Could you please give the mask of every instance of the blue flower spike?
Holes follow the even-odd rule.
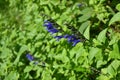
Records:
[[[64,35],[58,36],[53,37],[56,38],[57,42],[58,41],[62,38],[66,38],[67,39],[70,44],[71,42],[73,47],[74,46],[79,42],[80,42],[80,39],[76,38],[77,37],[73,34],[71,35],[65,34],[67,35],[62,36]],[[53,34],[59,32],[59,30],[54,27],[53,23],[47,20],[44,21],[44,26],[45,26],[47,31]],[[79,4],[80,7],[82,4]]]
[[[34,59],[34,57],[28,53],[27,55],[26,53],[26,57],[29,61],[33,61]]]

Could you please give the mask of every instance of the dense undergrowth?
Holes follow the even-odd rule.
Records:
[[[0,71],[0,80],[119,80],[120,78],[120,0],[68,0],[70,1],[64,0],[8,0],[0,0]]]

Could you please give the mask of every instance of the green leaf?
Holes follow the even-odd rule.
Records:
[[[116,8],[119,12],[120,10],[120,2],[119,4],[117,4]]]
[[[31,66],[26,66],[24,70],[24,72],[29,72],[34,68]]]
[[[42,79],[40,80],[52,80],[52,78],[49,70],[47,69],[45,69],[42,74]]]
[[[101,71],[103,74],[107,74],[107,68],[103,68],[102,70],[101,68]]]
[[[94,10],[90,7],[87,7],[81,11],[81,14],[85,14]]]
[[[72,76],[68,79],[71,80],[76,80],[75,76]]]
[[[70,51],[70,59],[74,59],[73,58],[76,54],[76,59],[77,59],[82,55],[80,54],[84,53],[83,43],[82,45],[81,43],[77,46],[73,47]]]
[[[112,45],[117,42],[118,37],[116,36],[112,36],[112,38],[110,42],[109,41],[109,45]]]
[[[110,78],[104,75],[102,75],[98,76],[99,77],[95,80],[110,80]]]
[[[77,72],[82,72],[86,71],[86,69],[82,67],[78,66],[73,69]]]
[[[66,49],[63,49],[62,54],[55,55],[54,58],[58,60],[60,60],[64,63],[69,62],[69,58],[68,58]]]
[[[96,67],[98,68],[107,63],[101,60],[98,60],[97,63]]]
[[[92,47],[90,50],[88,57],[90,62],[97,54],[100,50],[101,49]]]
[[[44,6],[45,13],[50,14],[50,10],[49,9],[47,6]]]
[[[90,26],[88,26],[83,35],[84,35],[85,38],[89,40],[90,38]]]
[[[40,0],[40,5],[45,5],[49,3],[49,1]]]
[[[8,74],[7,78],[6,76],[4,80],[18,80],[19,76],[19,74],[17,72],[13,71],[12,71]]]
[[[89,13],[85,14],[79,18],[78,22],[82,22],[87,20],[91,17],[92,13]]]
[[[88,26],[90,25],[90,21],[84,21],[86,22],[82,23],[79,29],[80,33],[83,34]]]
[[[120,61],[116,60],[115,60],[108,66],[107,71],[111,76],[115,76],[117,74],[117,70],[120,65]]]
[[[99,33],[98,37],[97,38],[98,41],[105,43],[106,39],[106,36],[107,28],[105,29]]]
[[[10,49],[9,49],[5,47],[2,48],[2,53],[0,54],[0,58],[8,58],[12,55]]]
[[[65,49],[63,49],[62,53],[63,57],[62,60],[64,63],[69,62],[69,59],[67,55],[67,50]]]
[[[107,69],[107,71],[112,77],[115,76],[115,71],[113,67],[114,66],[109,66]]]
[[[80,13],[83,14],[81,17],[80,16],[78,22],[82,22],[87,20],[91,17],[93,13],[93,9],[91,8],[87,8],[85,9]]]
[[[110,53],[109,57],[112,58],[116,59],[120,59],[120,54],[119,47],[117,43],[116,42],[113,46],[113,49]]]
[[[89,4],[92,5],[96,3],[98,1],[94,0],[89,0]]]
[[[99,53],[98,51],[97,55],[95,55],[96,61],[103,60],[103,58],[102,49],[98,48],[99,49]]]
[[[19,53],[19,55],[29,49],[28,48],[26,45],[24,45],[20,48]]]
[[[14,64],[18,64],[16,63],[19,62],[20,57],[22,54],[23,53],[27,50],[28,50],[27,46],[25,45],[23,45],[20,49],[16,59],[15,58]]]
[[[110,64],[113,66],[114,70],[116,70],[117,72],[117,70],[120,65],[120,61],[119,60],[115,60]]]
[[[120,12],[117,13],[113,16],[109,22],[109,26],[117,21],[120,21]]]
[[[50,1],[53,5],[57,5],[60,4],[60,1],[58,0],[52,0]]]

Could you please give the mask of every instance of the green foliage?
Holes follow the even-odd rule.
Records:
[[[120,4],[117,4],[116,7],[117,10],[120,11]]]
[[[97,38],[98,41],[105,43],[106,39],[106,35],[107,29],[103,29],[105,30],[102,30],[99,34]]]
[[[117,21],[120,21],[120,12],[119,12],[115,14],[111,19],[109,23],[109,25],[110,25]]]
[[[60,0],[0,0],[0,71],[0,80],[119,80],[120,78],[120,20],[120,0],[115,0],[112,1],[108,0],[72,0],[68,1],[64,0],[58,1]],[[57,41],[52,37],[59,35],[63,35],[66,34],[75,34],[82,41],[78,43],[74,47],[68,43],[66,39],[62,38],[61,40]],[[58,29],[63,31],[59,33],[53,34],[48,33],[44,26],[44,20],[50,20],[54,23],[59,24],[54,26]],[[35,61],[29,61],[26,57],[27,52],[28,53],[35,57]],[[35,62],[39,62],[36,65]],[[75,30],[70,30],[73,29]]]

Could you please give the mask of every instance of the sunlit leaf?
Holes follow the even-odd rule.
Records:
[[[113,16],[109,22],[109,26],[114,23],[118,21],[120,21],[120,12],[117,13]]]
[[[87,28],[90,24],[90,21],[85,21],[87,22],[82,23],[79,29],[79,30],[81,33],[82,35],[84,33]]]
[[[105,29],[99,33],[98,37],[97,38],[98,41],[105,43],[106,39],[106,36],[107,28]]]

